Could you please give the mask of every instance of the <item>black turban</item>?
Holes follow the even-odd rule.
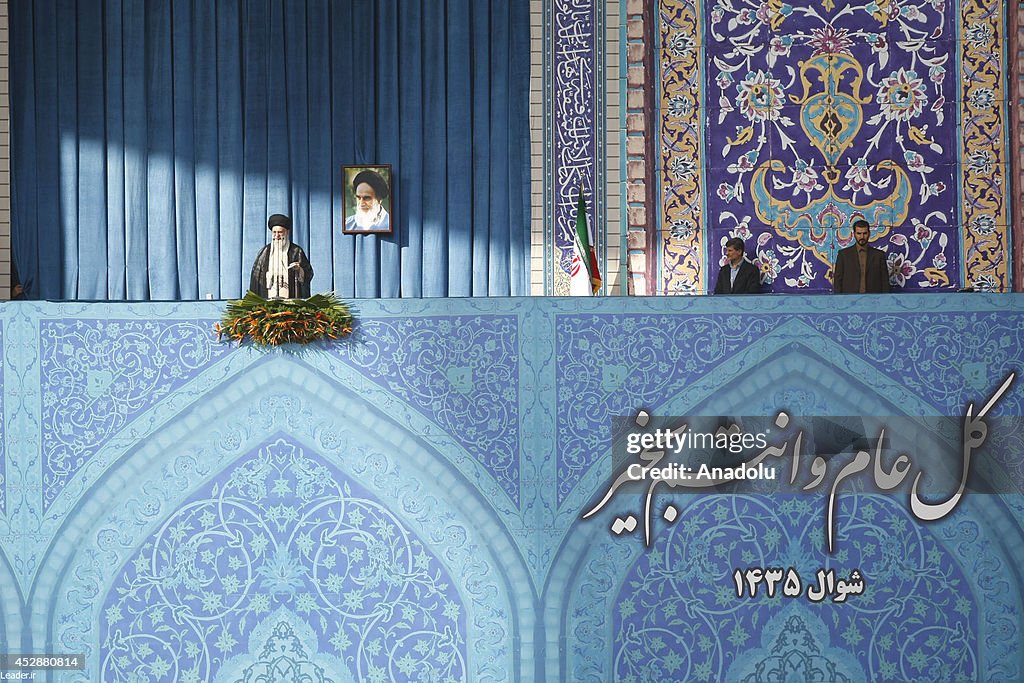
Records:
[[[352,185],[353,193],[357,192],[357,187],[363,183],[369,184],[374,190],[377,199],[380,200],[386,199],[388,195],[388,186],[384,179],[376,172],[369,170],[363,170],[354,177]]]
[[[273,214],[268,219],[267,226],[268,224],[268,229],[272,229],[277,226],[281,226],[290,231],[291,229],[291,221],[288,216],[281,214]]]

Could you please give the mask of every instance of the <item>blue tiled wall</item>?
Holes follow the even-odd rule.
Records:
[[[1024,559],[1021,451],[1005,449],[977,467],[1007,483],[998,494],[969,493],[950,516],[927,524],[913,516],[905,495],[840,495],[835,549],[826,553],[823,498],[780,483],[726,494],[657,493],[654,508],[678,510],[676,519],[655,518],[649,549],[641,532],[613,534],[614,520],[638,511],[636,497],[617,497],[592,519],[580,519],[610,485],[612,417],[644,409],[658,415],[863,415],[907,417],[962,415],[968,403],[985,401],[1008,373],[1024,368],[1024,298],[978,295],[806,297],[360,301],[356,338],[336,347],[263,351],[217,342],[212,332],[222,304],[8,304],[1,308],[0,499],[0,648],[85,654],[86,670],[52,674],[60,681],[236,681],[262,674],[281,681],[286,669],[316,681],[767,681],[780,672],[829,671],[848,681],[1019,680],[1022,674],[1020,563]],[[866,590],[843,603],[777,597],[737,598],[732,570],[750,566],[793,567],[807,583],[819,569],[864,572]],[[1018,381],[1001,397],[992,415],[1024,412],[1024,386]]]

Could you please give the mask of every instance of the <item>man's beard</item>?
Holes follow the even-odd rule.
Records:
[[[275,238],[271,240],[271,256],[284,253],[286,259],[290,244],[290,240],[286,238],[279,239]]]
[[[286,238],[280,239],[275,238],[271,241],[268,261],[267,278],[267,287],[271,297],[280,294],[287,294],[288,278],[288,253],[290,246],[290,240]]]
[[[370,209],[365,211],[361,209],[357,208],[354,216],[355,220],[356,226],[363,229],[368,229],[374,227],[377,223],[381,216],[383,207],[380,203],[375,203]]]

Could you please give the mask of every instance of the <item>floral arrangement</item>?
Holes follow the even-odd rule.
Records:
[[[277,346],[287,343],[307,344],[319,340],[338,340],[351,334],[354,326],[354,318],[348,304],[339,299],[332,293],[315,295],[307,299],[267,300],[249,291],[243,299],[228,301],[222,321],[213,328],[220,340],[227,339],[241,343],[249,341],[258,346]]]

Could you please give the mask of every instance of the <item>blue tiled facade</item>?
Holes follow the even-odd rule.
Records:
[[[636,497],[616,497],[593,518],[581,519],[610,485],[613,416],[654,415],[848,415],[917,417],[963,414],[969,402],[983,403],[1009,373],[1024,369],[1024,301],[1014,295],[955,296],[433,300],[360,302],[355,338],[337,346],[263,351],[215,341],[221,304],[10,304],[0,308],[3,504],[0,520],[0,647],[85,654],[86,670],[52,675],[59,681],[233,681],[287,670],[320,681],[769,681],[774,674],[826,669],[849,681],[1019,680],[1022,674],[1020,565],[1024,555],[1020,451],[1006,450],[978,467],[1008,483],[992,494],[969,492],[947,518],[925,524],[913,514],[906,495],[839,495],[834,552],[826,552],[823,493],[802,494],[785,482],[727,493],[657,492],[650,547],[641,529],[615,535],[614,521],[638,512]],[[843,603],[776,596],[738,597],[732,572],[751,566],[794,568],[807,585],[819,569],[865,574],[865,591]],[[1024,410],[1024,386],[1018,380],[1001,397],[992,415],[1019,416]]]

